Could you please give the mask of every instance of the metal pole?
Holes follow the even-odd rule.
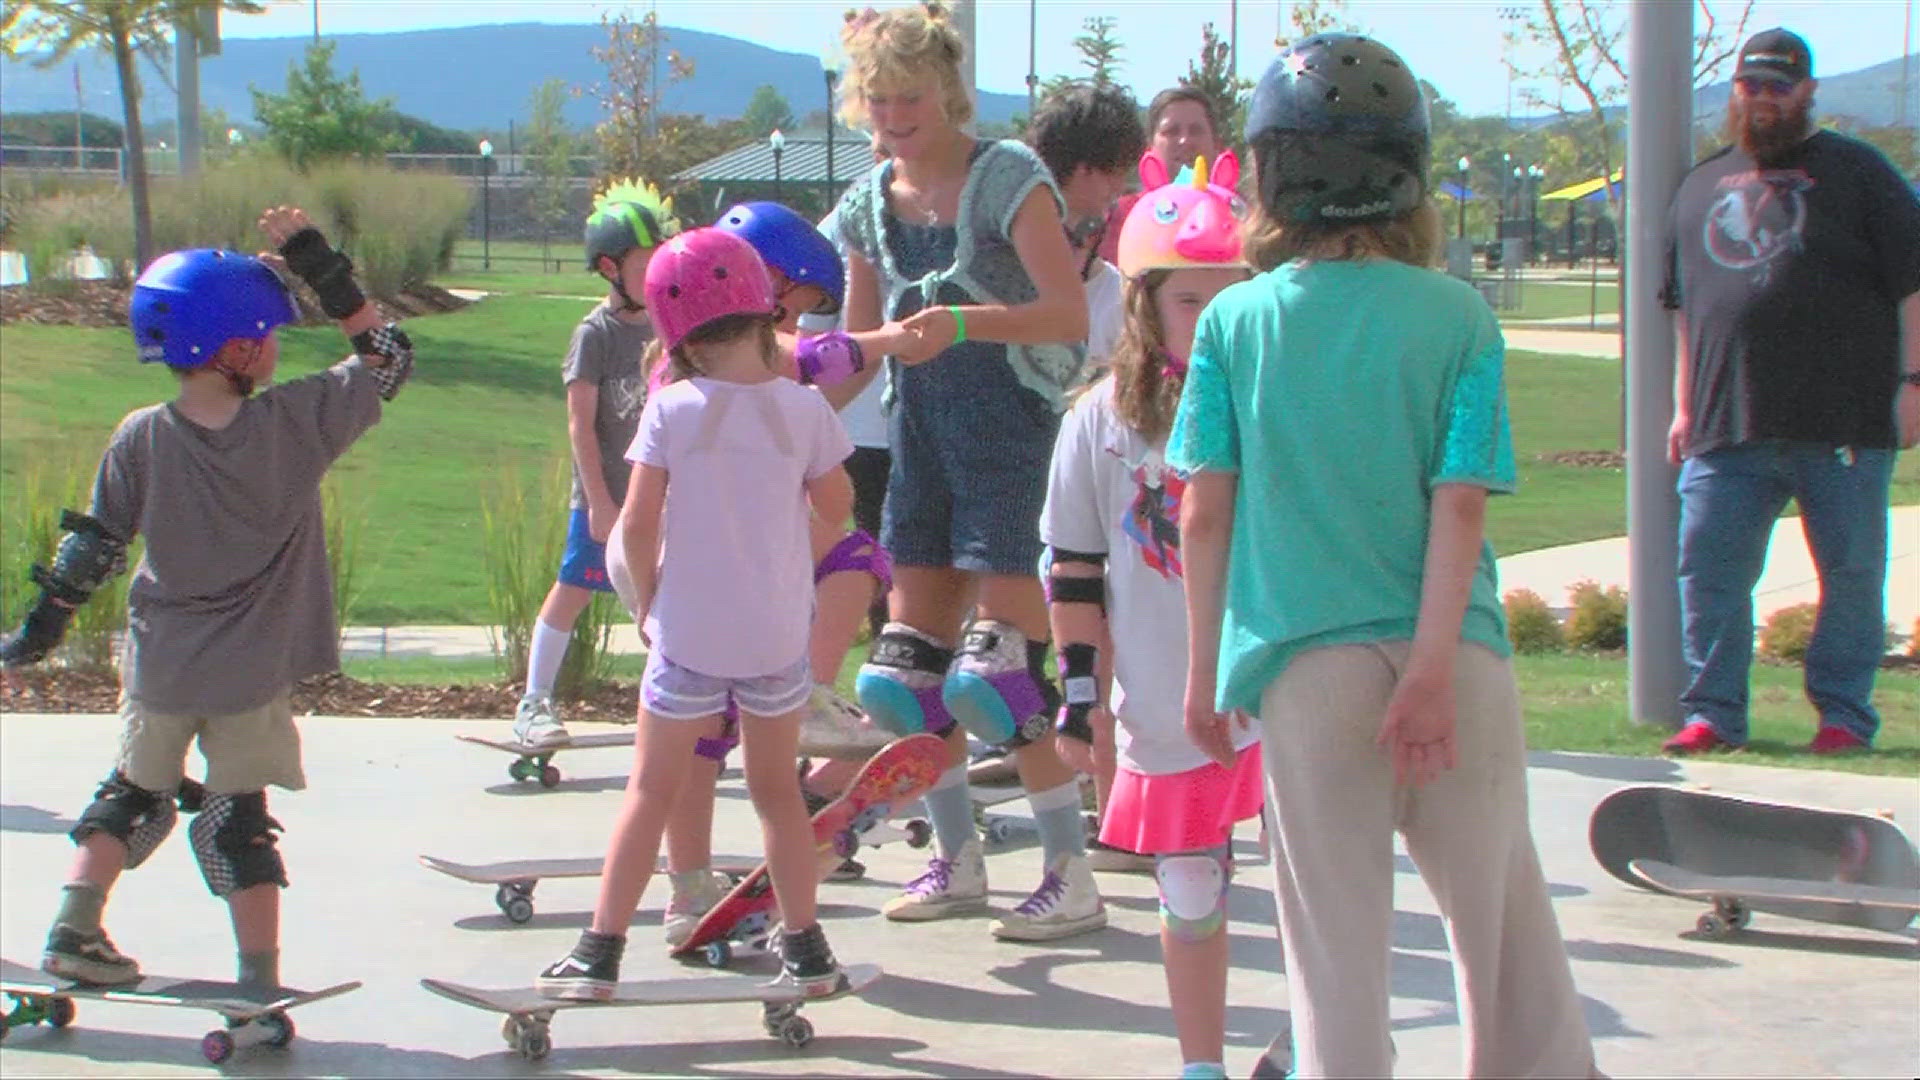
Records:
[[[782,151],[777,148],[773,151],[774,161],[774,202],[780,201],[782,194]]]
[[[483,187],[483,270],[490,270],[490,177],[492,160],[490,154],[482,157]]]
[[[320,23],[319,0],[312,0],[313,32],[313,38],[315,45],[319,44],[321,36],[320,31]]]
[[[1238,13],[1238,0],[1229,0],[1229,78],[1234,80],[1238,78],[1237,55]]]
[[[84,169],[84,150],[83,127],[84,103],[80,70],[76,60],[73,67],[76,101],[75,120],[75,170]]]
[[[837,192],[835,180],[835,158],[834,73],[831,69],[823,68],[823,73],[826,86],[826,103],[827,107],[826,128],[826,176],[824,205],[826,212],[831,212],[835,206],[835,199]]]
[[[1679,508],[1674,470],[1666,461],[1666,436],[1672,419],[1675,358],[1674,319],[1656,297],[1664,276],[1666,212],[1691,160],[1693,6],[1688,3],[1630,5],[1628,51],[1630,128],[1627,161],[1627,246],[1622,293],[1627,347],[1627,500],[1629,543],[1629,712],[1635,722],[1677,729],[1682,718],[1678,699],[1687,678],[1681,643],[1677,573]]]
[[[200,101],[198,70],[199,61],[198,36],[193,13],[189,10],[177,17],[175,24],[176,94],[177,108],[176,131],[179,153],[179,174],[184,177],[196,175],[200,170],[202,142],[199,123]]]
[[[1036,107],[1036,96],[1038,80],[1037,73],[1037,0],[1030,0],[1029,7],[1029,70],[1026,77],[1028,95],[1028,103],[1027,118],[1031,122]]]
[[[975,119],[962,127],[970,134],[977,130],[978,101],[976,75],[977,40],[976,29],[976,9],[975,0],[954,0],[949,6],[951,23],[964,42],[964,55],[961,62],[961,76],[969,100],[974,106],[976,114]]]

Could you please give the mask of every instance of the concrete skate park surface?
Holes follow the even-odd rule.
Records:
[[[285,894],[282,971],[295,986],[364,979],[364,990],[298,1010],[299,1037],[289,1050],[244,1050],[224,1070],[237,1075],[468,1076],[544,1075],[681,1076],[922,1075],[969,1077],[1176,1075],[1180,1063],[1161,973],[1152,877],[1100,874],[1112,921],[1106,930],[1046,946],[994,942],[982,917],[915,925],[886,923],[877,909],[923,866],[924,855],[897,844],[864,851],[869,880],[821,887],[821,913],[840,958],[883,965],[887,977],[861,997],[809,1006],[819,1036],[805,1051],[789,1051],[762,1033],[754,1006],[718,1005],[566,1012],[554,1020],[552,1057],[534,1064],[506,1054],[496,1016],[431,996],[416,984],[423,975],[490,987],[519,986],[572,945],[594,902],[593,880],[541,883],[532,922],[514,927],[494,908],[491,890],[427,872],[415,862],[421,852],[464,861],[601,853],[630,758],[622,749],[575,752],[556,791],[508,781],[499,755],[455,742],[454,732],[504,729],[504,723],[316,718],[303,721],[309,790],[271,795],[293,886]],[[1711,763],[1536,753],[1530,774],[1534,830],[1603,1069],[1614,1075],[1913,1076],[1920,1067],[1920,1025],[1915,1022],[1917,939],[1757,915],[1743,938],[1715,943],[1690,937],[1700,904],[1635,891],[1608,878],[1588,854],[1587,815],[1600,796],[1624,783],[1676,782],[1846,808],[1888,808],[1907,829],[1920,821],[1920,781]],[[73,850],[65,835],[112,758],[119,730],[115,717],[10,715],[0,718],[0,945],[9,958],[35,964]],[[72,1028],[16,1027],[0,1047],[4,1075],[205,1075],[197,1040],[213,1021],[205,1013],[85,1001]],[[232,944],[224,907],[205,892],[183,828],[146,865],[123,878],[106,913],[113,939],[155,974],[231,978]],[[1402,1076],[1459,1074],[1459,1029],[1443,930],[1429,895],[1403,855],[1397,861],[1392,1018]],[[1243,1077],[1288,1015],[1265,866],[1247,827],[1236,844],[1240,870],[1229,899],[1231,946],[1227,1068]],[[666,959],[658,937],[665,882],[654,881],[633,927],[626,979],[701,974]],[[719,790],[714,852],[723,857],[758,852],[757,825],[735,770]],[[1037,882],[1038,853],[1025,833],[987,858],[995,908],[1010,908]]]

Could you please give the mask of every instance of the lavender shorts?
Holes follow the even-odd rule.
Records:
[[[806,656],[772,674],[742,678],[711,676],[675,663],[656,650],[650,653],[641,684],[641,700],[650,717],[674,720],[695,720],[723,713],[731,699],[743,713],[766,717],[780,716],[796,711],[809,701],[813,688],[810,665]]]

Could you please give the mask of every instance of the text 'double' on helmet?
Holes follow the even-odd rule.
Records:
[[[141,362],[162,362],[175,369],[192,369],[207,364],[227,341],[235,339],[263,340],[277,326],[299,321],[299,312],[288,289],[274,271],[252,255],[216,249],[192,249],[169,253],[151,263],[135,282],[129,304],[129,319]]]
[[[698,327],[730,315],[774,315],[776,305],[771,279],[760,256],[744,239],[714,227],[694,229],[670,239],[655,253],[648,266],[644,291],[646,307],[663,347],[673,349]]]
[[[1425,197],[1432,139],[1427,104],[1418,80],[1400,57],[1384,44],[1356,34],[1319,34],[1293,44],[1274,59],[1257,86],[1248,107],[1245,136],[1254,160],[1261,200],[1268,213],[1283,221],[1354,222],[1392,217],[1411,209]]]

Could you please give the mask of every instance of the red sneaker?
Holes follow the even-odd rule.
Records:
[[[1870,745],[1846,729],[1836,725],[1820,725],[1808,748],[1810,752],[1818,754],[1833,754],[1856,750],[1870,749]]]
[[[1709,723],[1703,720],[1693,720],[1685,724],[1678,732],[1663,743],[1661,749],[1663,753],[1681,755],[1700,753],[1715,749],[1730,748],[1729,744],[1719,737]]]

